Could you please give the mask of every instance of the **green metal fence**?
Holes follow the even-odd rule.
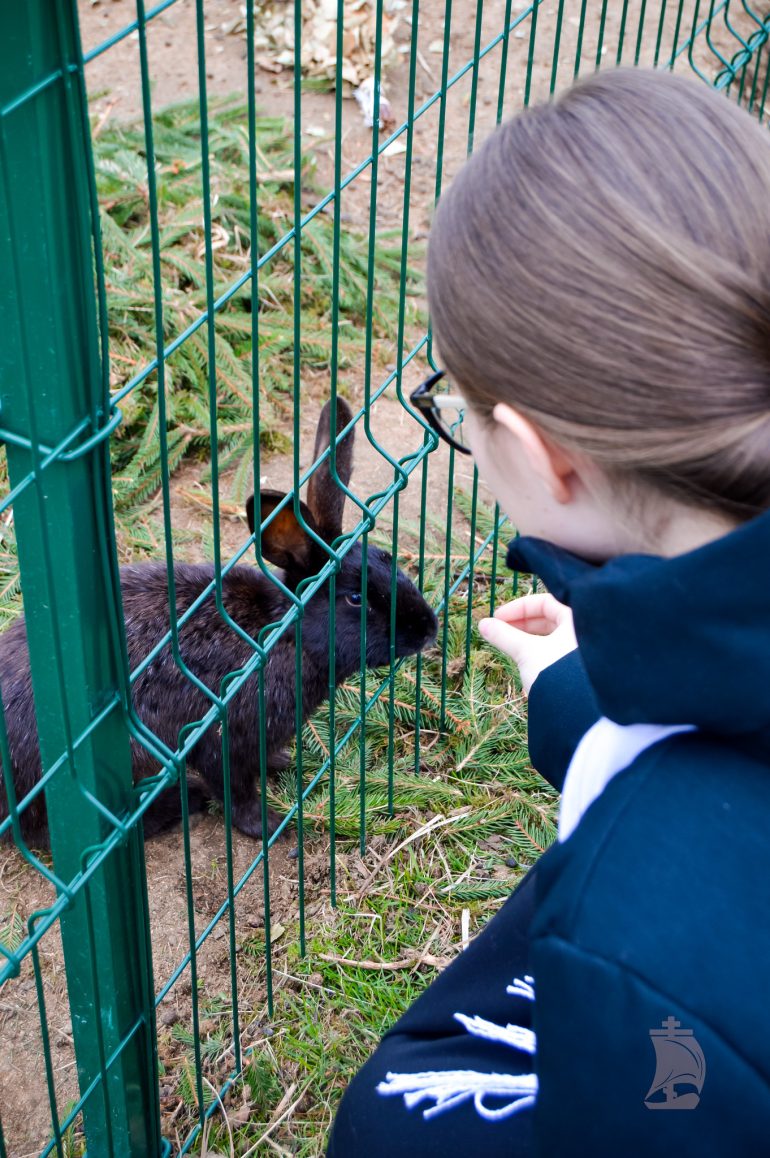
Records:
[[[217,265],[216,228],[229,193],[218,167],[220,105],[207,96],[210,4],[195,3],[198,109],[194,116],[203,220],[178,227],[200,232],[203,285],[189,287],[190,309],[167,289],[170,236],[159,205],[159,183],[174,166],[155,148],[163,117],[154,107],[151,38],[176,0],[149,7],[136,0],[134,20],[83,55],[75,0],[27,0],[0,13],[0,313],[3,337],[0,424],[8,479],[1,505],[5,603],[22,590],[44,774],[23,792],[13,784],[7,722],[17,705],[16,673],[1,670],[0,754],[9,815],[0,822],[0,860],[0,875],[23,859],[41,904],[30,914],[4,913],[0,930],[0,1044],[12,1045],[18,986],[32,984],[41,1035],[33,1050],[2,1065],[1,1083],[49,1109],[42,1138],[0,1099],[0,1155],[73,1153],[72,1124],[82,1127],[91,1156],[168,1154],[159,1105],[156,1009],[177,986],[188,985],[197,1122],[180,1141],[180,1153],[192,1149],[219,1101],[205,1085],[200,1042],[199,959],[206,942],[223,930],[229,958],[231,1082],[245,1065],[239,1017],[237,897],[261,880],[266,996],[272,1012],[270,848],[290,825],[295,831],[300,950],[305,953],[305,806],[319,785],[327,790],[331,901],[335,899],[335,765],[346,745],[360,745],[360,848],[366,848],[367,717],[381,698],[388,704],[388,805],[392,812],[394,763],[399,757],[393,682],[402,663],[412,664],[412,768],[421,770],[422,660],[396,658],[393,623],[388,675],[361,672],[355,718],[343,728],[335,716],[334,648],[330,646],[329,703],[321,709],[329,751],[307,775],[297,743],[294,803],[276,834],[255,844],[247,868],[236,868],[227,791],[225,797],[226,897],[202,922],[196,915],[191,825],[183,815],[184,947],[165,976],[153,969],[142,818],[162,792],[182,792],[203,734],[220,729],[227,786],[229,705],[247,681],[262,719],[269,657],[281,638],[295,634],[297,687],[301,690],[303,612],[322,587],[331,586],[329,638],[334,640],[334,586],[343,556],[385,527],[395,559],[404,540],[403,495],[416,487],[420,515],[411,553],[416,582],[424,582],[428,509],[446,528],[435,601],[440,613],[456,598],[466,599],[464,649],[470,647],[473,573],[486,557],[492,609],[504,577],[498,569],[499,516],[480,534],[477,477],[457,512],[454,451],[432,458],[437,440],[408,405],[407,392],[433,365],[429,329],[408,306],[418,300],[424,241],[416,227],[465,153],[502,118],[597,66],[623,62],[690,69],[764,119],[768,95],[770,10],[731,0],[522,3],[430,4],[373,4],[373,123],[359,156],[346,153],[345,132],[358,110],[343,98],[346,4],[339,0],[330,106],[331,167],[308,192],[303,131],[311,86],[299,66],[293,72],[293,135],[284,158],[291,219],[268,230],[260,209],[276,166],[259,144],[271,101],[256,92],[262,8],[246,3],[243,74],[232,81],[246,101],[228,107],[228,130],[243,143],[241,267]],[[132,704],[132,688],[161,646],[131,670],[123,625],[114,513],[122,413],[140,395],[153,401],[152,441],[163,530],[154,551],[166,563],[171,584],[179,554],[171,482],[185,440],[175,413],[177,358],[194,350],[207,385],[198,402],[208,428],[211,581],[202,595],[224,615],[223,580],[236,563],[250,561],[270,576],[256,536],[239,523],[237,549],[225,545],[221,471],[230,465],[223,390],[233,367],[223,360],[222,336],[234,325],[232,306],[247,301],[238,318],[250,350],[238,362],[249,380],[248,465],[260,486],[273,378],[282,375],[284,443],[292,507],[318,462],[302,470],[301,442],[325,395],[336,406],[338,384],[353,380],[353,422],[386,481],[370,494],[355,476],[345,489],[355,516],[317,577],[300,585],[285,615],[250,641],[249,661],[206,694],[206,713],[187,722],[173,751],[142,722]],[[89,68],[127,41],[137,41],[143,127],[132,138],[145,225],[137,243],[150,278],[143,307],[154,331],[154,356],[136,338],[132,371],[110,375],[116,346],[110,264],[117,260],[104,183],[96,180],[103,120],[88,105]],[[47,1016],[51,987],[64,983],[40,966],[44,947],[60,935],[79,1093],[62,1105],[55,1070],[57,1026]],[[390,90],[396,121],[380,124],[384,21],[402,13],[401,91]],[[378,235],[378,200],[386,158],[402,156],[403,194],[387,254]],[[347,205],[369,219],[358,260],[358,306],[351,310],[345,278]],[[276,295],[270,273],[283,261],[291,290],[281,303],[285,342],[266,341],[263,303]],[[22,834],[24,817],[42,791],[48,807],[51,854],[31,848]],[[305,294],[309,265],[329,334],[322,352],[307,349],[311,309]],[[131,743],[155,759],[158,775],[132,787]],[[385,404],[404,413],[396,448],[375,430]],[[179,615],[172,597],[166,640],[183,667],[179,638],[189,612]],[[309,244],[316,226],[325,227],[332,260],[320,271]],[[446,726],[447,615],[437,641],[443,661],[439,718]],[[302,55],[302,5],[292,11],[295,60]],[[377,313],[386,275],[394,308],[390,324]],[[467,534],[467,556],[459,562],[451,546],[460,520]],[[263,802],[267,798],[265,733],[259,759]],[[347,342],[351,331],[358,342],[352,370]],[[325,455],[339,484],[334,443]],[[424,42],[440,17],[441,42]],[[375,347],[390,342],[389,369]]]

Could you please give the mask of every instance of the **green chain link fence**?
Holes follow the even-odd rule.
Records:
[[[171,1153],[161,1131],[155,1010],[176,987],[187,983],[191,1004],[192,1089],[198,1120],[179,1141],[180,1154],[195,1146],[225,1091],[206,1089],[200,1033],[199,958],[206,941],[223,929],[228,950],[231,1083],[244,1068],[239,999],[236,897],[260,876],[264,912],[264,977],[269,1011],[273,1009],[270,848],[290,824],[296,829],[300,951],[305,953],[305,809],[316,787],[327,786],[331,902],[335,901],[335,766],[343,748],[359,745],[360,850],[366,847],[367,720],[378,700],[388,704],[387,806],[391,813],[397,748],[395,678],[403,663],[413,665],[410,756],[415,774],[430,757],[421,747],[423,661],[397,659],[391,614],[391,664],[385,679],[361,671],[354,718],[335,719],[334,647],[330,647],[329,702],[322,710],[328,754],[306,775],[301,742],[296,745],[294,802],[274,836],[263,837],[245,871],[236,870],[230,809],[225,793],[226,898],[202,922],[197,919],[189,816],[183,803],[184,948],[166,977],[153,971],[142,817],[162,792],[184,792],[188,764],[208,729],[220,729],[227,785],[229,705],[247,680],[264,719],[266,670],[278,640],[294,632],[300,727],[303,611],[324,584],[331,587],[329,639],[335,639],[334,586],[342,558],[360,542],[365,563],[371,532],[386,525],[394,560],[400,551],[400,504],[407,488],[418,488],[420,519],[411,555],[418,583],[424,583],[428,511],[446,528],[434,599],[440,614],[458,594],[466,599],[463,651],[469,650],[474,573],[485,558],[492,610],[504,577],[498,573],[499,513],[482,525],[476,475],[459,516],[467,522],[467,556],[457,558],[454,450],[432,474],[436,438],[407,404],[408,387],[433,368],[430,335],[419,315],[419,269],[425,248],[412,224],[421,194],[413,184],[419,131],[431,123],[432,147],[420,156],[434,167],[429,200],[439,197],[450,152],[456,162],[499,120],[601,64],[632,63],[690,69],[765,119],[770,10],[732,1],[523,3],[444,4],[442,39],[426,61],[420,0],[402,4],[410,29],[396,124],[380,125],[384,5],[374,7],[373,124],[362,156],[346,156],[343,70],[346,5],[338,2],[329,187],[307,193],[302,133],[308,85],[299,66],[293,73],[293,135],[283,155],[268,156],[255,79],[261,8],[246,3],[243,106],[219,106],[207,97],[207,6],[196,0],[198,106],[192,114],[203,220],[186,226],[200,231],[203,285],[188,284],[192,310],[164,289],[173,238],[160,206],[171,161],[156,135],[179,122],[154,109],[148,32],[176,2],[136,6],[136,20],[83,56],[75,0],[27,0],[0,13],[0,313],[3,335],[0,428],[8,481],[0,507],[4,545],[15,544],[3,576],[5,601],[21,584],[44,774],[25,796],[14,789],[6,719],[16,706],[14,674],[1,670],[0,752],[9,814],[0,827],[39,881],[45,902],[25,919],[7,913],[0,935],[0,1035],[13,1038],[16,988],[31,970],[42,1051],[25,1080],[16,1062],[3,1073],[35,1105],[48,1104],[46,1137],[11,1136],[5,1097],[0,1105],[0,1156],[73,1153],[72,1126],[81,1126],[91,1156]],[[259,486],[271,398],[281,373],[291,464],[289,501],[301,517],[298,495],[318,463],[301,470],[303,420],[318,413],[306,380],[311,365],[335,407],[353,327],[360,373],[353,422],[388,478],[372,495],[337,474],[335,444],[323,455],[354,508],[354,524],[335,544],[318,576],[300,586],[283,618],[249,640],[251,659],[207,696],[206,714],[188,721],[173,752],[142,722],[131,703],[134,682],[168,644],[185,671],[178,639],[190,612],[178,615],[172,598],[168,635],[131,671],[122,620],[114,505],[120,501],[120,417],[141,392],[151,392],[154,457],[164,533],[155,545],[172,581],[177,553],[170,479],[180,460],[174,384],[186,350],[201,368],[207,386],[198,408],[208,426],[210,547],[214,576],[202,594],[224,617],[223,580],[237,562],[253,560],[269,576],[256,538],[243,528],[237,550],[224,549],[220,473],[229,466],[223,385],[234,372],[221,343],[245,294],[252,307],[239,313],[247,366],[248,466]],[[87,100],[88,66],[128,38],[138,40],[143,128],[122,141],[137,160],[136,181],[146,220],[133,257],[145,261],[147,292],[140,306],[152,320],[154,356],[134,340],[134,372],[116,383],[109,359],[119,357],[109,284],[117,249],[104,174],[116,171]],[[41,943],[60,931],[79,1095],[62,1106],[57,1093],[55,1041],[62,1029],[49,1023]],[[219,167],[221,108],[241,148],[245,246],[240,271],[217,264],[216,228],[229,192]],[[401,222],[386,252],[377,228],[383,157],[403,154]],[[370,220],[357,259],[358,306],[351,313],[345,204],[360,189]],[[282,262],[289,273],[282,342],[265,338],[264,300],[276,295],[270,272]],[[268,229],[262,205],[279,164],[289,169],[290,221]],[[51,855],[27,844],[21,821],[41,791],[48,803]],[[389,398],[406,416],[395,453],[375,433],[374,420]],[[131,779],[131,743],[155,758],[159,772],[136,789]],[[443,662],[438,725],[447,725],[448,616],[437,639]],[[459,61],[452,51],[454,29],[473,23],[473,54]],[[329,325],[320,356],[307,334],[320,308]],[[324,227],[331,259],[319,267],[312,230]],[[302,7],[292,9],[295,61],[302,54]],[[381,338],[390,341],[391,367],[383,371],[375,349]],[[264,732],[259,761],[263,806],[268,794]],[[377,311],[384,292],[395,306],[389,323]],[[418,99],[420,69],[435,87]]]

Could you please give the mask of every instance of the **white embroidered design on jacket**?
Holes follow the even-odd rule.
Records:
[[[423,1119],[429,1120],[472,1099],[476,1110],[481,1117],[490,1122],[499,1121],[535,1104],[539,1081],[534,1073],[516,1075],[480,1072],[473,1070],[447,1070],[404,1074],[388,1072],[385,1080],[377,1085],[377,1092],[384,1096],[403,1095],[406,1108],[410,1109],[427,1100],[434,1102],[423,1111]],[[500,1043],[531,1055],[536,1052],[536,1034],[532,1031],[516,1024],[502,1026],[479,1017],[456,1012],[453,1017],[473,1036]],[[523,979],[516,978],[506,989],[507,994],[534,1001],[534,979],[527,974]],[[485,1103],[487,1098],[508,1099],[502,1106],[492,1108]]]

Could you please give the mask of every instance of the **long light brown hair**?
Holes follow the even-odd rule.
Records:
[[[770,507],[770,134],[744,111],[699,81],[648,70],[618,69],[581,81],[553,103],[530,109],[501,126],[468,161],[440,201],[431,234],[428,261],[429,302],[434,332],[443,362],[473,407],[484,415],[500,400],[515,406],[557,442],[586,454],[611,477],[643,481],[675,499],[744,519]]]

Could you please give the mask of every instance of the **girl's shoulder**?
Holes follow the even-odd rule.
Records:
[[[628,768],[616,775],[587,809],[569,837],[551,847],[538,864],[538,903],[531,936],[555,936],[620,964],[663,988],[692,985],[693,957],[749,984],[770,957],[770,926],[766,919],[767,899],[766,882],[770,877],[770,749],[738,740],[734,743],[697,730],[675,734],[644,750]]]

